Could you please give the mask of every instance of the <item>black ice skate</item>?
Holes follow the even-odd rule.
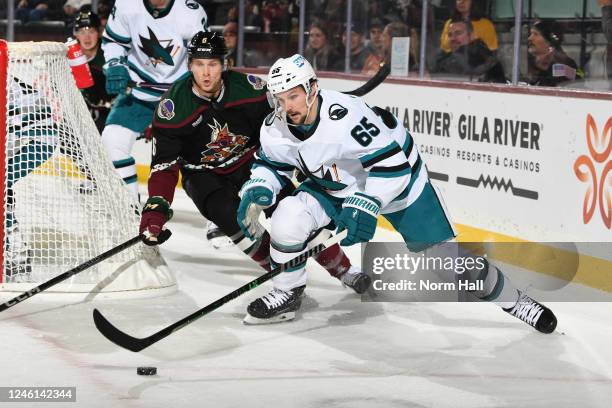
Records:
[[[511,308],[503,310],[525,322],[533,327],[540,332],[548,334],[551,333],[555,330],[557,323],[556,317],[550,309],[529,297],[521,292],[519,292],[519,298],[515,306]]]
[[[231,239],[224,234],[218,226],[211,221],[208,222],[206,237],[213,247],[217,249],[230,246],[232,243]]]
[[[247,309],[247,314],[243,321],[246,324],[263,324],[276,323],[295,319],[295,312],[301,307],[301,296],[306,286],[301,286],[288,291],[278,289],[274,289],[266,295],[263,296],[250,303]]]
[[[339,278],[345,287],[346,286],[352,289],[358,294],[362,294],[368,289],[371,284],[371,279],[368,275],[364,273],[358,268],[354,266],[350,266],[352,267]]]

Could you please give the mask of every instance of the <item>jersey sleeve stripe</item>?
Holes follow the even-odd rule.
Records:
[[[271,172],[276,178],[282,187],[286,186],[287,184],[286,179],[281,176],[274,168],[268,165],[264,162],[256,160],[252,165],[252,169],[259,167],[261,167],[265,168]]]
[[[277,162],[272,160],[267,157],[261,148],[260,148],[256,154],[255,157],[256,162],[262,162],[262,164],[267,165],[272,168],[276,170],[285,171],[292,171],[295,167],[287,163]]]
[[[226,103],[224,106],[226,108],[251,103],[258,103],[262,101],[267,99],[266,93],[262,95],[255,97],[242,99]]]
[[[405,153],[407,158],[409,156],[412,150],[414,145],[414,141],[411,135],[407,130],[406,132],[406,139],[402,147],[402,149]]]
[[[398,201],[402,200],[408,196],[415,182],[419,177],[421,172],[422,162],[419,160],[413,168],[411,178],[408,185],[401,194],[396,197],[393,201]]]
[[[130,46],[120,43],[119,43],[115,41],[111,38],[104,36],[102,38],[102,44],[113,43],[111,44],[116,44],[122,47],[126,50],[128,51],[132,48]]]
[[[118,34],[113,31],[112,30],[108,24],[107,25],[105,29],[105,34],[108,34],[109,37],[116,42],[123,44],[128,45],[132,42],[130,37],[124,37]]]
[[[192,122],[195,118],[203,112],[208,109],[208,105],[203,105],[194,112],[189,116],[182,121],[176,124],[164,122],[160,121],[156,109],[156,113],[153,118],[153,122],[154,126],[161,128],[180,128],[187,125]]]
[[[382,177],[386,178],[399,177],[404,176],[411,173],[412,169],[409,163],[407,161],[399,165],[386,167],[372,167],[369,173],[369,177]]]
[[[395,141],[383,148],[372,153],[359,158],[363,168],[371,167],[372,166],[402,151],[399,145]]]
[[[128,65],[130,69],[131,70],[139,76],[142,80],[156,85],[157,81],[139,69],[136,65],[129,61],[128,60]]]
[[[138,89],[134,89],[133,92],[142,92],[142,93],[156,97],[160,98],[159,97],[164,94],[164,91],[161,91],[152,89],[140,88],[136,88]]]

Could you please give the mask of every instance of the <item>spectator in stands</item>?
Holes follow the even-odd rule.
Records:
[[[103,71],[103,67],[105,60],[100,40],[102,35],[101,21],[98,15],[90,11],[82,11],[77,15],[73,25],[74,35],[81,47],[83,53],[87,59],[88,63],[94,82],[94,86],[81,90],[95,123],[100,133],[102,132],[107,117],[110,111],[111,102],[114,98],[107,94],[105,87],[106,82],[106,78]]]
[[[384,58],[384,53],[383,32],[385,25],[382,19],[378,18],[373,18],[369,25],[369,37],[368,48],[370,52],[376,55],[380,58]]]
[[[448,36],[448,29],[452,20],[462,19],[471,21],[473,28],[473,33],[474,37],[482,40],[491,51],[496,51],[498,48],[498,41],[496,31],[492,22],[483,15],[482,9],[475,4],[476,0],[456,0],[454,11],[450,19],[446,21],[440,40],[440,48],[446,52],[451,52]]]
[[[505,83],[506,79],[504,73],[503,67],[494,54],[485,44],[482,40],[473,37],[473,27],[469,20],[458,19],[451,21],[448,30],[449,45],[452,51],[448,52],[440,50],[431,72],[444,74],[457,75],[463,77],[468,76],[470,80],[475,79],[480,82],[490,82]]]
[[[308,44],[304,52],[304,56],[311,64],[315,70],[331,70],[334,64],[337,64],[340,58],[339,54],[337,53],[329,42],[328,32],[325,24],[319,21],[314,21],[309,28],[309,39]]]
[[[225,43],[228,49],[228,53],[226,59],[229,68],[236,66],[237,60],[238,24],[232,21],[225,24],[223,30],[223,36],[225,40]],[[243,66],[248,67],[255,67],[263,65],[263,57],[257,50],[247,49],[245,47],[243,55]]]
[[[74,18],[81,10],[83,6],[91,6],[92,0],[67,0],[64,4],[63,8],[66,18],[70,19]]]
[[[351,25],[351,34],[350,39],[347,39],[346,34],[346,29],[343,30],[342,35],[342,42],[344,47],[350,47],[350,71],[356,73],[371,75],[377,72],[382,61],[378,56],[369,51],[365,45],[364,34],[364,29],[360,21],[354,21]],[[344,70],[344,59],[342,58],[345,54],[344,51],[340,53],[341,57],[335,66],[335,70]]]
[[[109,16],[112,9],[114,5],[114,0],[99,0],[98,3],[98,8],[97,12],[100,18],[101,24],[101,31],[103,32],[107,22]]]
[[[257,1],[251,0],[247,0],[245,8],[245,20],[246,26],[253,26],[258,27],[262,32],[264,28],[264,21],[262,16],[260,13],[260,9]]]
[[[418,40],[418,35],[415,30],[402,22],[396,21],[386,25],[383,31],[383,42],[384,60],[386,63],[390,63],[392,50],[392,39],[395,37],[410,37],[410,45],[409,68],[410,71],[414,71],[418,69],[418,61],[416,56],[418,52],[419,41]]]
[[[584,77],[582,71],[578,69],[576,62],[568,56],[563,50],[561,46],[563,39],[563,34],[559,24],[551,20],[537,20],[530,29],[530,33],[528,39],[528,81],[531,85],[544,86],[556,86],[568,81]]]
[[[49,8],[47,0],[20,0],[15,11],[15,16],[24,23],[31,22],[40,21],[44,20],[47,16],[48,10]]]
[[[340,41],[345,32],[344,28],[347,16],[347,0],[327,0],[322,2],[314,11],[313,15],[321,19],[326,21],[328,25],[327,29],[330,45]],[[368,15],[366,7],[366,1],[352,1],[352,21],[363,25],[367,20]]]
[[[291,25],[291,18],[289,12],[289,4],[284,0],[272,0],[274,1],[269,1],[263,6],[262,12],[264,23],[264,32],[268,33],[271,32],[286,32],[290,31]]]
[[[599,4],[602,8],[601,10],[602,14],[602,26],[603,32],[607,41],[607,53],[606,51],[607,59],[607,73],[610,89],[612,89],[612,0],[598,0]]]

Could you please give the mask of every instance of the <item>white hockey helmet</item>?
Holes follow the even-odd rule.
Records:
[[[316,75],[310,63],[302,55],[296,54],[291,57],[277,60],[271,67],[268,75],[267,86],[268,90],[272,96],[275,112],[278,117],[288,121],[275,95],[289,90],[297,86],[302,86],[305,91],[306,97],[307,114],[305,122],[310,115],[311,110],[318,92],[318,87],[315,87],[313,92],[313,86],[316,82]]]
[[[269,92],[273,95],[286,91],[300,85],[304,87],[306,94],[310,96],[311,86],[316,79],[316,75],[310,63],[302,55],[296,54],[288,58],[281,58],[276,61],[270,69],[267,80],[267,85]]]

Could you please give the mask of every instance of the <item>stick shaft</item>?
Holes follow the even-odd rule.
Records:
[[[138,235],[123,243],[69,270],[39,285],[0,305],[0,312],[1,312],[20,303],[69,278],[95,265],[128,248],[141,241],[141,236]]]
[[[118,329],[111,323],[95,308],[93,314],[94,322],[99,331],[109,340],[119,346],[134,352],[138,352],[144,349],[197,320],[243,294],[253,289],[289,268],[302,263],[307,259],[321,252],[325,249],[339,242],[346,237],[347,231],[342,232],[319,244],[289,261],[279,266],[273,270],[257,278],[182,319],[147,337],[143,338],[136,338],[125,333]]]

